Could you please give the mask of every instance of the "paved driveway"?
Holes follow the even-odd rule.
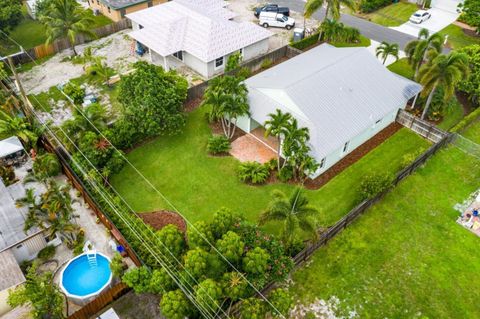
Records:
[[[391,29],[399,31],[412,36],[417,36],[420,29],[424,28],[428,29],[431,33],[435,33],[441,30],[452,23],[457,19],[459,15],[456,11],[459,1],[460,0],[437,0],[432,2],[432,8],[428,10],[431,13],[432,17],[428,20],[420,24],[416,24],[411,22],[404,23],[403,25],[396,27],[391,27]]]

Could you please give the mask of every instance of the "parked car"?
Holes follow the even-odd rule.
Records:
[[[290,11],[288,7],[279,7],[278,5],[274,4],[267,4],[267,5],[260,7],[254,9],[254,14],[258,19],[259,17],[261,12],[271,12],[283,14],[283,15],[288,16],[290,15]]]
[[[425,10],[418,10],[411,16],[409,20],[414,23],[419,24],[431,18],[431,14],[427,11]]]
[[[295,20],[292,18],[279,13],[271,12],[261,12],[259,18],[259,24],[266,28],[270,27],[270,26],[274,27],[278,27],[285,28],[288,30],[292,29],[295,25]]]

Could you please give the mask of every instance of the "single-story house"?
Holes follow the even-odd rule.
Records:
[[[87,0],[88,6],[92,9],[94,13],[100,13],[114,21],[117,22],[123,19],[127,14],[142,10],[165,2],[169,0]]]
[[[239,52],[245,61],[266,53],[269,45],[268,41],[272,33],[251,22],[238,22],[231,20],[237,15],[225,8],[226,2],[222,0],[173,0],[161,5],[127,15],[132,22],[133,31],[129,34],[141,47],[146,49],[152,62],[162,66],[167,70],[171,67],[186,65],[204,77],[209,78],[223,72],[229,55]]]
[[[321,45],[245,80],[249,92],[250,116],[238,119],[238,126],[247,133],[262,125],[276,109],[289,113],[297,119],[300,127],[309,128],[312,155],[321,166],[312,177],[318,176],[366,141],[395,121],[399,109],[405,108],[408,101],[419,94],[422,89],[421,85],[393,73],[387,69],[365,48],[336,48],[327,44]]]

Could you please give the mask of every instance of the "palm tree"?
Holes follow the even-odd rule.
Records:
[[[432,51],[437,53],[441,53],[443,46],[443,37],[437,33],[430,35],[429,29],[420,29],[417,40],[414,40],[408,43],[405,48],[405,52],[407,56],[409,64],[415,69],[415,78],[419,77],[418,76],[419,70],[421,66],[427,58],[428,53]]]
[[[48,45],[56,39],[65,37],[68,38],[69,42],[75,56],[77,55],[75,48],[76,36],[81,34],[95,39],[97,36],[91,29],[94,22],[93,18],[88,15],[88,11],[84,10],[75,0],[52,0],[47,14],[40,17],[40,21],[45,25],[47,38],[46,43]]]
[[[466,77],[469,71],[468,58],[466,54],[453,51],[447,55],[442,54],[437,56],[432,60],[421,68],[419,72],[419,81],[424,86],[423,95],[428,96],[421,118],[424,119],[428,113],[429,107],[436,90],[440,85],[444,90],[444,100],[448,100],[454,93],[456,84]]]
[[[321,31],[323,35],[323,39],[328,42],[334,42],[344,38],[345,35],[344,32],[345,27],[344,27],[343,23],[328,19],[322,23],[320,27]]]
[[[376,49],[376,53],[377,59],[380,55],[383,60],[383,64],[385,65],[385,63],[389,55],[393,56],[397,61],[399,57],[399,48],[398,44],[394,43],[395,44],[390,44],[387,42],[383,41]]]
[[[266,137],[273,136],[277,138],[278,145],[277,146],[277,169],[280,170],[280,163],[281,155],[280,157],[282,139],[285,135],[286,130],[290,120],[292,116],[288,113],[283,113],[280,109],[276,109],[276,112],[268,114],[268,116],[270,119],[265,122],[264,126],[266,130],[265,135]]]
[[[93,73],[94,73],[100,77],[100,79],[110,87],[111,85],[109,81],[110,79],[114,74],[114,73],[113,69],[108,66],[105,62],[103,62],[104,57],[98,56],[91,59],[92,64],[88,67],[88,72]]]
[[[0,135],[11,136],[16,136],[27,146],[36,144],[38,137],[32,130],[30,125],[25,118],[22,118],[10,115],[4,111],[0,109]]]
[[[318,210],[309,204],[307,197],[305,196],[301,187],[297,187],[289,197],[279,189],[272,192],[272,200],[267,209],[260,215],[259,222],[260,225],[273,221],[279,221],[283,222],[282,236],[282,240],[286,248],[290,246],[298,229],[310,233],[313,239],[318,238],[316,224],[313,218],[319,214]]]
[[[342,5],[356,11],[357,3],[355,0],[308,0],[305,6],[304,13],[304,18],[309,18],[325,4],[326,4],[325,16],[322,23],[327,21],[327,19],[332,18],[333,20],[337,20],[341,17],[340,6]],[[321,40],[323,29],[319,35],[319,40]]]

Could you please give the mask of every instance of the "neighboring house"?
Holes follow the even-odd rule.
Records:
[[[298,121],[300,126],[309,128],[312,154],[321,166],[312,178],[318,176],[370,138],[395,121],[398,110],[405,107],[407,102],[421,91],[422,87],[414,82],[390,72],[365,48],[336,48],[327,44],[323,44],[250,78],[245,81],[249,91],[250,116],[238,119],[238,125],[242,130],[249,132],[265,123],[269,113],[273,113],[277,109],[291,113]]]
[[[116,22],[124,18],[126,14],[132,13],[141,10],[142,10],[165,2],[169,0],[86,0],[90,8],[96,13],[100,13],[107,17]]]
[[[223,72],[229,55],[239,51],[245,61],[268,52],[269,38],[272,33],[257,25],[250,22],[236,22],[232,20],[235,14],[224,7],[226,3],[221,0],[174,0],[158,6],[127,15],[132,22],[132,27],[134,31],[129,34],[139,45],[147,50],[152,63],[158,64],[167,69],[178,66],[185,65],[207,78]]]
[[[32,19],[36,19],[36,6],[37,0],[28,0],[26,1],[25,2],[25,6],[28,13],[31,17]]]

